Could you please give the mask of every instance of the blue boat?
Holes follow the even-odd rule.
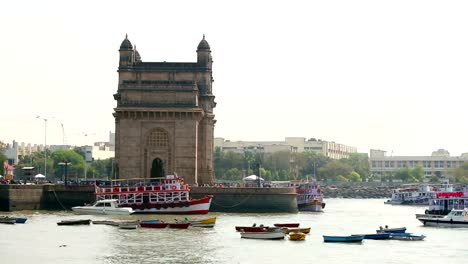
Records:
[[[140,223],[144,223],[151,224],[161,223],[161,221],[157,219],[154,219],[150,220],[140,220]]]
[[[390,239],[401,240],[418,241],[423,240],[426,236],[421,234],[407,233],[390,233]]]
[[[364,235],[359,235],[341,236],[329,236],[323,235],[324,241],[325,242],[362,242],[363,238],[364,240]]]
[[[27,218],[15,218],[15,223],[25,223],[27,220]]]
[[[391,233],[377,233],[375,234],[363,234],[365,240],[366,239],[372,239],[377,240],[390,239],[390,237]],[[357,236],[359,235],[355,235],[353,236]]]
[[[385,226],[385,228],[380,227],[380,229],[375,231],[378,233],[405,233],[406,231],[406,227],[390,228],[387,227],[389,226]]]

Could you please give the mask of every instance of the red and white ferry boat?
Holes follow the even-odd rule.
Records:
[[[296,187],[298,208],[299,211],[303,211],[322,212],[325,207],[324,196],[318,183],[311,181],[291,181],[290,186]]]
[[[184,183],[183,178],[180,178],[175,175],[167,175],[166,177],[156,178],[142,178],[132,179],[112,180],[110,185],[102,186],[96,186],[95,194],[97,200],[110,199],[116,199],[120,207],[131,207],[135,213],[166,214],[205,214],[209,212],[210,206],[213,196],[209,195],[199,199],[191,199],[189,195],[190,189],[189,184]]]

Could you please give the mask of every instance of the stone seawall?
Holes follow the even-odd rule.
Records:
[[[211,205],[210,211],[219,212],[253,212],[258,213],[265,212],[281,212],[294,213],[298,211],[297,207],[296,192],[294,188],[226,188],[204,187],[191,187],[191,197],[198,198],[208,195],[214,195]]]
[[[346,186],[328,187],[324,186],[322,189],[325,198],[390,198],[392,191],[395,187],[385,186]]]

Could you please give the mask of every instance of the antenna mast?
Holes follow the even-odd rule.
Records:
[[[67,145],[67,142],[65,132],[63,122],[61,125],[62,129],[63,143],[63,145]]]

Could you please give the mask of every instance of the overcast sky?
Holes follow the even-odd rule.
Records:
[[[113,109],[116,105],[112,95],[117,91],[119,47],[126,33],[145,61],[196,62],[196,48],[204,33],[211,47],[214,63],[213,67],[216,123],[215,136],[235,141],[280,141],[287,137],[317,138],[357,147],[359,152],[367,152],[371,149],[381,149],[397,155],[430,155],[432,151],[443,148],[455,156],[468,151],[467,93],[468,79],[468,1],[395,0],[391,1],[331,1],[90,1],[5,1],[0,7],[1,38],[0,45],[0,86],[3,121],[0,127],[0,140],[43,144],[45,122],[35,116],[47,118],[47,144],[63,144],[65,135],[66,143],[79,145],[108,140],[108,134],[115,131]]]

